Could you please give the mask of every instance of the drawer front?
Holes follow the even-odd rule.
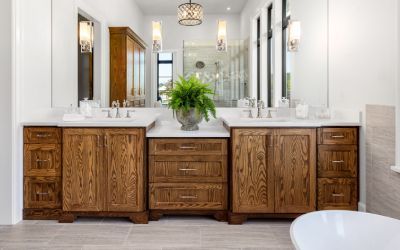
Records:
[[[150,154],[153,155],[227,155],[227,140],[223,139],[150,139]]]
[[[150,182],[179,182],[183,183],[188,182],[190,183],[195,182],[227,182],[227,161],[226,156],[151,156],[150,159],[149,170]]]
[[[61,144],[24,144],[24,176],[61,176]]]
[[[24,208],[61,208],[61,178],[57,177],[25,177],[24,184]]]
[[[61,143],[62,138],[61,134],[61,130],[60,128],[48,127],[26,127],[28,128],[24,128],[24,143],[50,143],[54,144]]]
[[[331,209],[336,209],[357,210],[357,184],[356,179],[352,178],[319,178],[318,181],[318,210]]]
[[[318,177],[356,177],[357,175],[358,158],[357,157],[357,146],[353,145],[342,145],[338,146],[334,145],[318,145]]]
[[[357,145],[358,140],[357,135],[357,128],[322,128],[317,131],[319,131],[318,136],[319,136],[318,140],[319,144],[335,145],[339,144],[350,145]]]
[[[190,210],[223,210],[227,209],[227,188],[226,184],[163,184],[150,184],[150,209]]]

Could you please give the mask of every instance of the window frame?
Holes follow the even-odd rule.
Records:
[[[260,100],[261,98],[261,38],[262,34],[261,33],[261,14],[256,20],[256,39],[257,53],[256,51],[257,57],[257,100]]]
[[[174,53],[170,52],[162,52],[165,53],[170,53],[171,55],[171,60],[160,60],[160,53],[157,53],[157,72],[156,76],[157,80],[157,97],[156,99],[157,101],[160,96],[159,88],[160,86],[160,81],[159,68],[160,64],[170,64],[171,66],[171,78],[173,82],[174,80],[174,71],[173,73],[174,67],[173,69],[174,65],[173,63],[174,59]]]
[[[272,18],[273,14],[273,3],[271,3],[267,8],[267,106],[269,107],[273,107],[272,98],[276,94],[272,92],[272,66],[273,60],[271,57],[273,51],[272,50],[272,46],[274,37],[273,26],[273,22]]]
[[[287,1],[289,0],[282,0],[282,97],[288,98],[288,94],[287,87],[288,89],[288,84],[287,79],[288,81],[287,74],[287,36],[286,32],[288,28],[291,17],[290,15],[286,16]]]

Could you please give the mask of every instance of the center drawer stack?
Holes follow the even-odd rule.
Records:
[[[227,182],[228,178],[227,169],[227,139],[150,139],[149,144],[149,200],[150,218],[155,219],[157,213],[160,217],[163,214],[178,212],[197,213],[195,214],[206,213],[214,214],[217,211],[226,213],[228,196],[227,193]]]
[[[318,210],[331,209],[357,210],[358,192],[358,152],[358,128],[320,128],[318,131]]]

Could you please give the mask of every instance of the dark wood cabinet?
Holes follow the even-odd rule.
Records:
[[[61,158],[62,155],[61,150],[62,134],[61,129],[53,127],[24,127],[24,155],[23,159],[24,171],[24,183],[23,187],[24,197],[24,202],[23,219],[58,219],[61,212],[62,202],[61,195],[62,191],[61,174],[62,169]]]
[[[144,106],[145,102],[145,55],[146,45],[142,39],[133,31],[128,27],[109,27],[110,37],[110,106],[113,101],[119,100],[121,104],[126,99],[131,107]]]
[[[117,216],[126,216],[136,223],[147,223],[145,200],[145,178],[144,159],[145,133],[144,129],[96,129],[86,128],[82,129],[64,128],[63,158],[63,208],[64,214],[60,221],[65,222],[72,222],[76,216],[82,215]]]
[[[232,212],[228,221],[232,224],[241,224],[249,215],[286,214],[298,214],[316,210],[316,129],[293,129],[245,128],[233,128],[232,133],[232,184]]]
[[[164,214],[210,214],[219,220],[226,220],[226,216],[228,207],[228,192],[227,175],[228,171],[227,162],[227,139],[175,139],[149,139],[149,199],[150,219],[157,220]]]

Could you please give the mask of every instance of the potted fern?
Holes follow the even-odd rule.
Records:
[[[198,124],[204,119],[208,122],[210,119],[210,113],[215,119],[216,115],[216,109],[213,101],[209,96],[214,94],[213,90],[208,85],[201,82],[202,81],[193,75],[187,79],[181,76],[180,75],[179,80],[175,82],[172,90],[168,93],[169,101],[168,105],[174,112],[178,121],[182,124],[181,129],[187,131],[199,130]]]

